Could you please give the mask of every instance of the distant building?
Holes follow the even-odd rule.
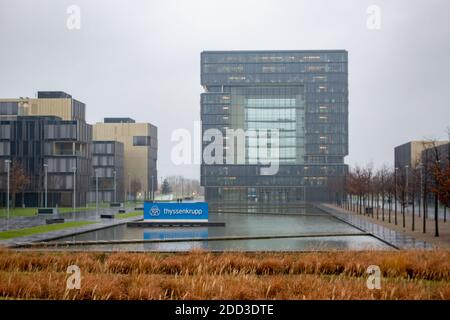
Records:
[[[85,105],[63,92],[38,92],[37,98],[0,99],[0,185],[1,203],[5,204],[6,194],[6,172],[4,160],[8,159],[23,166],[30,181],[16,196],[16,204],[28,206],[44,206],[44,184],[45,168],[47,168],[48,176],[48,206],[72,206],[75,187],[75,199],[77,207],[86,205],[90,170],[90,146],[92,139],[92,127],[85,122]]]
[[[158,148],[157,127],[149,123],[136,123],[133,119],[127,118],[105,118],[103,123],[97,123],[93,125],[93,136],[94,140],[100,140],[117,141],[122,143],[124,151],[123,168],[123,182],[126,198],[130,199],[133,195],[132,185],[139,186],[137,196],[141,198],[150,198],[152,190],[157,191],[157,152]]]
[[[296,51],[206,51],[201,53],[201,83],[205,91],[201,95],[201,116],[203,138],[209,138],[209,132],[220,131],[224,137],[223,156],[219,163],[208,163],[203,159],[201,170],[201,183],[205,188],[205,200],[216,202],[248,202],[279,203],[313,201],[327,201],[331,198],[330,185],[342,194],[344,177],[349,168],[343,161],[348,152],[348,53],[344,50],[302,50]],[[233,138],[227,137],[227,129],[250,131],[279,130],[278,152],[279,170],[275,175],[262,175],[261,151],[267,150],[260,142],[260,137],[245,136],[245,154],[239,162],[234,155]],[[210,147],[204,140],[203,151]]]
[[[406,143],[399,146],[395,147],[394,152],[394,160],[395,168],[403,168],[407,166],[410,168],[414,168],[421,162],[422,152],[428,148],[432,147],[433,143],[429,141],[411,141]],[[448,143],[448,141],[437,141],[436,144],[438,146]]]
[[[94,203],[97,199],[97,176],[98,178],[98,202],[123,202],[125,198],[124,195],[124,172],[123,168],[124,158],[124,148],[123,143],[115,141],[93,141],[92,146],[92,166],[90,192],[89,191],[88,201]]]

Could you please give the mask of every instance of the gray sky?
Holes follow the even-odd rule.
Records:
[[[116,1],[106,0],[0,0],[0,98],[32,96],[39,90],[63,90],[87,104],[87,119],[91,124],[100,121],[106,116],[128,116],[143,122],[150,122],[158,126],[159,138],[158,170],[161,175],[183,174],[189,177],[199,177],[199,166],[176,166],[171,163],[170,152],[174,144],[170,140],[171,132],[177,128],[193,129],[193,121],[200,119],[200,51],[208,50],[345,49],[349,51],[349,65],[350,155],[346,158],[349,164],[373,162],[376,166],[393,163],[393,147],[404,142],[429,137],[446,138],[446,129],[450,124],[450,5],[449,0],[391,0],[387,1],[343,0],[318,1],[282,0],[173,1],[129,0]],[[69,30],[66,26],[68,5],[78,5],[81,10],[81,30]],[[371,30],[366,27],[368,5],[378,5],[381,10],[381,30]]]

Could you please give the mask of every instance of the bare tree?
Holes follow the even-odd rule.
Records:
[[[435,236],[439,238],[439,219],[438,215],[439,197],[439,181],[442,171],[443,163],[441,163],[441,156],[438,147],[436,139],[432,139],[426,142],[429,147],[425,151],[425,155],[424,164],[426,171],[426,178],[427,188],[424,188],[425,192],[429,190],[434,194],[435,232]],[[430,184],[430,188],[428,190],[428,184]]]
[[[17,193],[23,191],[25,187],[30,181],[25,169],[20,161],[13,161],[12,164],[10,174],[10,190],[12,197],[12,208],[15,208],[16,202],[15,203],[16,195]]]
[[[137,195],[140,190],[141,192],[142,186],[142,185],[139,179],[133,179],[130,184],[130,191],[133,196],[136,202],[137,198]]]
[[[383,222],[385,219],[385,207],[386,199],[388,195],[389,179],[390,172],[387,166],[383,165],[378,171],[376,177],[377,177],[378,185],[378,191],[381,198],[382,220]],[[378,209],[377,211],[377,220],[378,218]]]

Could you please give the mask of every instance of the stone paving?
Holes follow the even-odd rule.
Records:
[[[375,223],[373,223],[361,216],[347,212],[338,208],[333,207],[326,205],[318,205],[318,207],[324,211],[349,224],[363,231],[371,234],[377,238],[399,249],[429,249],[433,247],[430,243],[416,239],[403,233],[396,231]]]

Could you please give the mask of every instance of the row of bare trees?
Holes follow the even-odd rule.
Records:
[[[444,208],[444,223],[447,219],[446,213],[450,203],[450,173],[449,156],[443,155],[435,144],[427,149],[420,162],[412,166],[407,166],[392,168],[385,165],[378,169],[374,169],[373,165],[352,167],[345,179],[343,198],[338,202],[349,210],[391,223],[400,224],[406,229],[406,215],[411,214],[411,230],[415,230],[420,222],[417,218],[422,219],[422,232],[426,233],[426,220],[428,216],[428,207],[430,202],[434,203],[434,212],[435,236],[439,236],[439,219],[438,212],[440,203]]]

